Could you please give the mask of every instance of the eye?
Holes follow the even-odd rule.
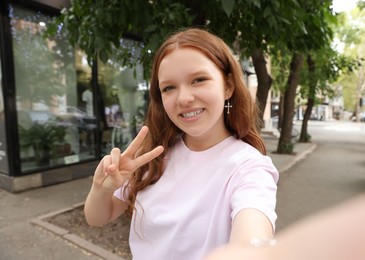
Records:
[[[194,84],[195,83],[199,83],[203,82],[207,80],[207,78],[203,77],[199,77],[195,79],[194,79],[192,83]]]
[[[173,89],[175,88],[172,86],[166,86],[161,88],[161,92],[167,92],[172,90]]]

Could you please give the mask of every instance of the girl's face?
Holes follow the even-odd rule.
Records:
[[[161,92],[163,105],[166,112],[172,122],[185,133],[185,144],[192,150],[204,150],[218,143],[230,135],[224,124],[224,115],[223,115],[225,100],[230,98],[232,94],[226,87],[222,73],[215,64],[202,53],[192,48],[182,48],[175,50],[163,58],[158,71],[159,87]]]

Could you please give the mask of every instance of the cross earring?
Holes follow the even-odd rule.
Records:
[[[229,100],[227,100],[227,105],[223,106],[226,108],[227,108],[227,114],[231,113],[230,112],[230,108],[234,107],[231,105]]]

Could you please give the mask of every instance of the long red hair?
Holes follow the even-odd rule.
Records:
[[[258,108],[249,91],[245,83],[243,72],[238,60],[227,45],[220,38],[205,30],[192,28],[180,31],[173,34],[165,40],[155,55],[151,72],[150,87],[150,101],[145,123],[149,128],[149,133],[140,152],[143,153],[151,150],[160,144],[164,147],[164,151],[160,156],[138,169],[132,176],[129,182],[128,196],[131,204],[129,209],[131,214],[133,209],[137,194],[141,190],[152,184],[156,183],[163,174],[163,159],[176,142],[183,132],[174,125],[165,112],[163,105],[159,87],[158,72],[160,64],[163,58],[173,51],[179,48],[193,48],[199,51],[208,57],[222,72],[228,87],[233,88],[233,93],[230,99],[232,107],[229,114],[225,114],[225,125],[232,135],[241,140],[248,143],[264,154],[266,154],[265,145],[259,133],[259,125]]]

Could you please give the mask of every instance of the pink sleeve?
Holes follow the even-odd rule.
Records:
[[[121,186],[121,187],[114,191],[113,195],[120,200],[125,202],[126,200],[127,202],[128,193],[128,189],[125,193],[125,191],[127,187],[126,183],[125,185]]]
[[[276,211],[275,213],[276,202],[277,182],[280,175],[269,157],[265,156],[259,158],[253,158],[239,167],[232,177],[230,184],[230,201],[232,210],[231,215],[232,221],[237,213],[243,209],[252,208],[260,211],[268,217],[274,229],[277,216]]]

